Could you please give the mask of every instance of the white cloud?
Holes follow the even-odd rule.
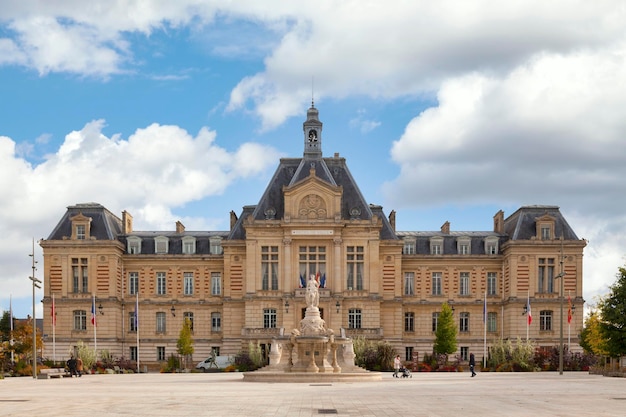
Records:
[[[234,182],[245,178],[256,177],[275,164],[280,156],[276,149],[256,144],[244,144],[231,153],[216,144],[216,132],[203,128],[194,136],[177,126],[152,125],[138,130],[126,140],[118,136],[108,137],[103,134],[104,121],[98,120],[87,124],[80,130],[69,133],[61,147],[43,163],[34,167],[17,155],[14,140],[0,135],[0,213],[0,263],[3,267],[3,288],[10,288],[14,298],[26,297],[30,289],[28,280],[20,278],[28,267],[31,239],[46,238],[63,213],[58,210],[70,204],[94,201],[102,204],[119,216],[122,210],[129,210],[137,219],[136,226],[145,230],[171,230],[178,218],[174,211],[187,203],[220,194]],[[188,227],[198,231],[209,225],[216,228],[209,220],[183,217]],[[36,245],[36,258],[41,260],[41,249]]]

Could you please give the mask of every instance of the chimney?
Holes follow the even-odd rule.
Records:
[[[504,213],[501,209],[494,216],[493,218],[494,222],[494,232],[497,233],[503,233],[504,231],[504,225],[503,227],[504,219]]]
[[[133,232],[133,218],[131,214],[126,211],[122,211],[122,220],[123,234],[129,234]]]
[[[447,221],[441,226],[441,232],[445,234],[450,234],[450,223],[451,222]]]
[[[396,211],[394,210],[392,210],[389,215],[389,221],[394,232],[396,231]]]
[[[179,221],[177,221],[176,224],[176,232],[177,234],[181,234],[185,232],[185,226]]]
[[[231,210],[230,215],[230,229],[231,231],[234,227],[238,219],[237,216],[234,211]]]

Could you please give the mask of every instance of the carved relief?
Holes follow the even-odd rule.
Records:
[[[315,194],[310,194],[303,198],[298,209],[299,217],[305,219],[324,219],[327,215],[327,211],[325,201],[319,196]]]

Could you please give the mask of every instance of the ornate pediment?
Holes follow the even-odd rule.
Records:
[[[313,174],[295,185],[282,188],[285,201],[285,218],[291,221],[321,221],[334,220],[341,217],[341,207],[342,187],[328,184],[318,178]]]

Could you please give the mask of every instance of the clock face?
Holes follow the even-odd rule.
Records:
[[[316,142],[318,138],[317,132],[315,129],[311,129],[309,132],[308,136],[309,142]]]

